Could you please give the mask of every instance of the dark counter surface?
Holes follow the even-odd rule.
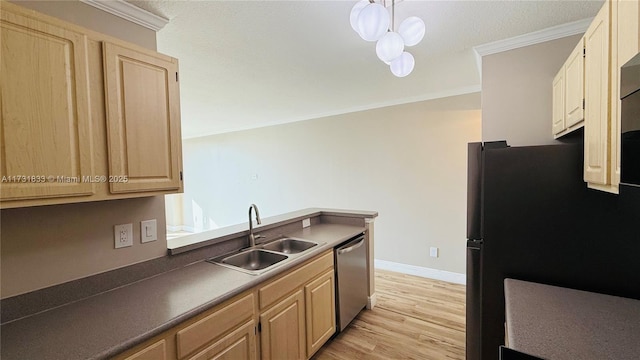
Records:
[[[307,260],[364,231],[364,227],[349,225],[321,223],[286,235],[316,241],[322,244],[302,255],[259,275],[252,275],[202,261],[72,303],[4,324],[0,327],[1,337],[1,356],[2,360],[45,359],[58,359],[63,360],[108,358],[134,346],[250,288]]]
[[[505,278],[505,311],[507,327],[508,347],[523,352],[550,360],[637,359],[640,352],[640,301],[631,299]]]

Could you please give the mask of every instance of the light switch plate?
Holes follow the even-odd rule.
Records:
[[[133,224],[123,224],[119,225],[114,225],[114,244],[116,249],[125,247],[129,247],[133,245]]]
[[[439,257],[438,256],[439,249],[436,247],[430,247],[430,256],[435,258]]]
[[[141,222],[141,242],[144,243],[158,240],[157,239],[157,222],[155,218],[150,220],[146,220]]]
[[[306,218],[308,219],[303,219],[302,223],[302,227],[305,228],[310,226],[311,225],[310,220],[310,218]]]

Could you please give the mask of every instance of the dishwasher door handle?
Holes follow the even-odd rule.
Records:
[[[362,238],[359,242],[351,246],[346,248],[340,249],[337,252],[337,254],[340,255],[350,252],[360,247],[364,244],[364,238]]]

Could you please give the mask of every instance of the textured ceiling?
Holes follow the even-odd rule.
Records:
[[[479,88],[480,82],[472,47],[479,45],[594,16],[604,1],[434,1],[406,0],[396,5],[396,23],[415,14],[426,22],[427,33],[422,43],[408,49],[415,57],[416,64],[413,73],[405,78],[396,78],[375,55],[375,43],[365,42],[349,26],[349,12],[356,0],[326,1],[177,1],[173,0],[149,1],[127,0],[132,4],[171,20],[157,35],[158,50],[180,59],[182,123],[183,136],[187,138],[306,119],[466,92]]]

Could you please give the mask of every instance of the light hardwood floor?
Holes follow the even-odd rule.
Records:
[[[365,310],[341,333],[328,342],[312,359],[318,360],[331,359],[349,360],[359,359],[465,359],[465,286],[392,272],[376,270],[376,291],[379,302],[373,310]]]

